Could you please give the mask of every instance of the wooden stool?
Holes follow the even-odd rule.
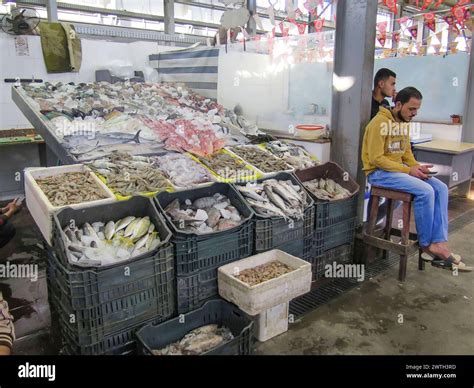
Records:
[[[410,193],[374,186],[371,187],[371,204],[369,216],[368,225],[363,237],[364,242],[369,246],[369,255],[368,260],[370,263],[375,255],[375,248],[379,248],[384,250],[384,259],[386,259],[389,250],[400,255],[399,280],[404,281],[406,277],[407,258],[410,252],[417,244],[417,235],[409,232],[410,228],[411,208],[413,197]],[[386,223],[382,234],[382,238],[376,236],[375,229],[378,212],[380,198],[387,198],[387,210]],[[392,228],[393,212],[393,201],[403,201],[402,231]],[[400,243],[392,242],[391,235],[401,237]],[[419,269],[424,270],[424,262],[419,254]]]

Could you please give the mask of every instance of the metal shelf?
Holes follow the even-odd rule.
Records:
[[[36,132],[41,135],[47,145],[51,150],[63,164],[77,164],[78,160],[74,156],[67,152],[61,144],[60,139],[56,136],[55,131],[51,124],[38,112],[29,104],[27,95],[21,90],[14,86],[12,88],[12,99],[21,111],[33,126]]]

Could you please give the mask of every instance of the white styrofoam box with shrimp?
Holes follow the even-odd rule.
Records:
[[[284,172],[291,173],[295,171],[295,169],[275,156],[271,153],[255,145],[244,145],[238,147],[245,147],[254,148],[268,155],[268,159],[274,159],[287,165],[288,169],[284,170],[280,170],[268,173],[264,172],[257,167],[248,160],[243,157],[239,156],[237,153],[232,150],[232,146],[223,148],[233,156],[241,160],[252,167],[262,178],[269,178],[274,176],[280,172]]]
[[[235,304],[245,312],[250,315],[254,316],[274,307],[288,302],[293,299],[310,291],[312,278],[311,265],[310,263],[280,250],[276,249],[262,253],[222,266],[218,268],[218,284],[219,294],[225,299]],[[245,270],[266,264],[273,261],[278,261],[289,266],[293,271],[253,286],[239,280],[235,275]]]
[[[26,203],[29,211],[36,223],[46,241],[51,245],[52,233],[52,214],[67,206],[76,209],[84,208],[95,205],[112,203],[116,201],[115,195],[107,187],[88,167],[81,164],[70,165],[54,167],[29,168],[25,169],[24,177],[25,181],[25,193]],[[53,206],[45,194],[35,180],[39,179],[62,174],[71,173],[76,173],[79,172],[88,172],[96,183],[99,191],[107,197],[99,200],[61,206]]]

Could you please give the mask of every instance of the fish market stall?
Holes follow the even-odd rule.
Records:
[[[288,301],[311,290],[312,280],[319,281],[322,263],[339,255],[350,259],[352,252],[356,187],[331,164],[324,164],[303,146],[288,140],[278,140],[269,133],[286,131],[290,135],[298,125],[324,128],[329,124],[332,70],[331,53],[300,56],[297,63],[287,62],[298,47],[309,54],[309,42],[302,37],[276,41],[276,52],[265,52],[250,44],[248,52],[235,51],[235,47],[219,56],[219,83],[217,101],[203,96],[182,84],[166,83],[47,83],[12,88],[14,100],[43,136],[65,166],[44,169],[41,176],[32,171],[27,186],[27,204],[47,243],[50,305],[68,354],[128,354],[138,341],[138,352],[155,355],[210,354],[251,354],[254,336],[263,341],[288,330]],[[331,48],[333,35],[324,33],[318,36]],[[63,318],[72,314],[78,317],[75,323]],[[238,276],[230,275],[234,266],[240,267]],[[334,209],[333,202],[342,204],[343,212]],[[38,198],[49,206],[37,206]],[[309,74],[306,83],[301,77]],[[238,305],[240,309],[219,297]]]

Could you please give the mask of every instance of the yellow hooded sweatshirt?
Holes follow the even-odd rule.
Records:
[[[409,173],[410,168],[419,164],[415,159],[411,150],[409,128],[409,123],[400,123],[395,120],[391,111],[381,106],[378,114],[370,121],[366,128],[363,140],[362,153],[363,169],[367,175],[376,170],[379,169],[391,172],[398,172]]]

